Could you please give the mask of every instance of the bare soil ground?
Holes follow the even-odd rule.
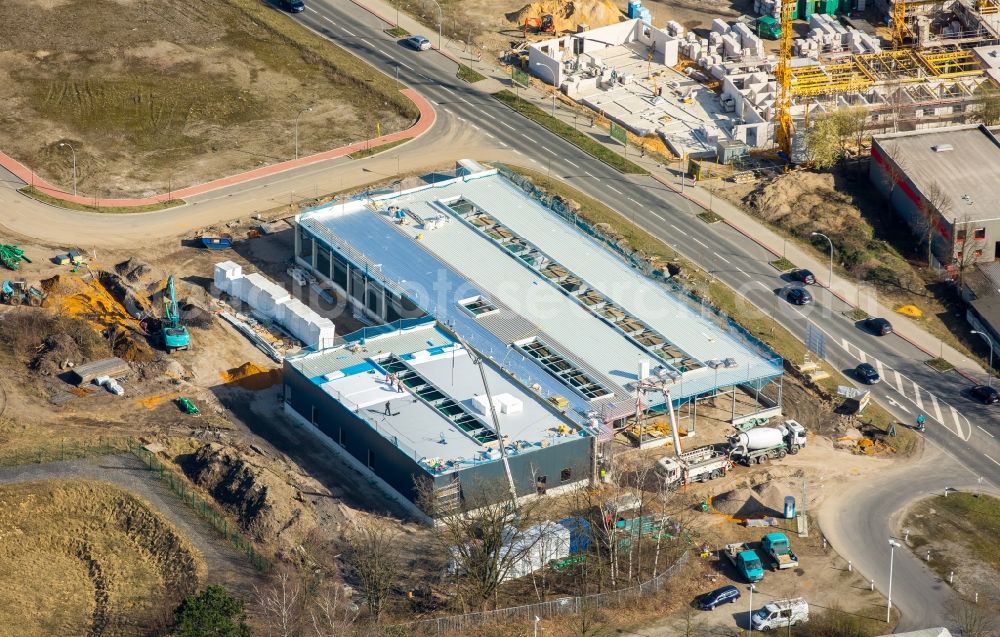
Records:
[[[96,196],[135,196],[179,188],[293,158],[295,117],[308,106],[299,123],[300,154],[309,154],[372,137],[378,123],[383,133],[404,129],[415,119],[416,111],[388,77],[366,71],[352,55],[296,24],[268,5],[252,0],[161,0],[62,0],[39,3],[28,0],[0,2],[0,99],[6,106],[0,118],[0,148],[67,192],[73,188],[73,154],[65,142],[75,150],[79,193]]]
[[[4,535],[0,549],[0,635],[22,637],[61,635],[137,634],[162,626],[163,609],[171,607],[205,580],[207,570],[199,553],[175,528],[141,500],[118,487],[105,483],[81,481],[52,481],[0,486],[0,525]]]

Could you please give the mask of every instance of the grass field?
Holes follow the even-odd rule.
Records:
[[[300,154],[308,154],[369,138],[376,128],[392,133],[415,122],[418,109],[400,93],[396,81],[369,68],[354,56],[259,0],[164,0],[155,3],[108,0],[64,0],[39,4],[28,0],[11,0],[0,4],[0,99],[11,106],[0,119],[0,148],[34,169],[40,175],[68,192],[73,186],[73,153],[76,157],[79,193],[85,196],[138,196],[180,188],[292,158],[295,153],[295,123],[298,119]]]
[[[156,628],[183,596],[193,591],[205,578],[205,568],[199,555],[175,529],[140,500],[114,486],[98,482],[64,481],[19,484],[0,487],[0,637],[49,637],[55,635],[106,635],[145,634]]]

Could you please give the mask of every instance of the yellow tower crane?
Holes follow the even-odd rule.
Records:
[[[909,34],[909,30],[906,23],[907,7],[905,0],[893,0],[891,12],[892,28],[892,39],[893,49],[900,49],[904,47],[906,39]]]
[[[779,56],[776,76],[778,92],[775,111],[776,131],[776,139],[779,149],[784,152],[788,159],[791,160],[792,132],[791,101],[792,91],[792,71],[791,67],[793,34],[792,23],[792,14],[795,7],[794,0],[781,0],[780,15],[780,26],[781,30]]]

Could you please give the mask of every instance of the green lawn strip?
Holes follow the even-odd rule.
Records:
[[[933,369],[939,372],[948,372],[954,369],[953,365],[943,358],[937,357],[925,361],[926,364]]]
[[[648,171],[601,144],[584,133],[577,130],[572,126],[550,115],[532,103],[518,98],[516,94],[505,89],[492,94],[493,97],[515,111],[534,121],[622,173],[648,175]]]
[[[713,224],[718,222],[723,219],[717,214],[711,211],[703,211],[697,215],[701,220],[708,224]]]
[[[399,140],[375,146],[365,149],[357,151],[348,155],[349,158],[354,159],[360,159],[367,158],[400,145],[410,140],[406,139],[404,140]]]
[[[110,214],[121,214],[156,211],[184,205],[186,201],[179,199],[173,199],[169,201],[136,206],[118,206],[114,207],[90,205],[67,201],[44,193],[30,186],[20,188],[19,192],[38,201],[58,207],[74,210]]]
[[[864,320],[870,317],[868,313],[863,310],[859,308],[854,308],[850,311],[843,313],[846,317],[854,321],[859,321]]]
[[[460,64],[457,73],[457,77],[469,83],[475,83],[487,79],[486,77],[474,69],[468,66]]]
[[[384,30],[384,32],[392,37],[397,38],[402,38],[410,35],[407,30],[399,26],[395,26]]]
[[[676,264],[689,275],[684,285],[707,302],[738,322],[743,327],[787,361],[802,361],[807,353],[804,343],[768,315],[765,310],[756,308],[732,289],[701,270],[676,253],[663,242],[606,205],[583,194],[562,182],[530,169],[509,167],[513,171],[530,178],[539,187],[554,195],[574,201],[580,205],[579,217],[593,227],[602,224],[611,228],[632,248],[659,262]],[[893,437],[886,436],[881,439],[899,455],[907,455],[915,449],[918,436],[907,427],[896,426],[897,435]],[[836,400],[838,386],[851,384],[838,370],[821,359],[818,365],[831,376],[814,383],[829,399]],[[884,432],[896,419],[878,404],[872,403],[864,411],[861,420]]]
[[[769,262],[771,266],[780,272],[786,272],[791,270],[796,267],[793,263],[784,257],[779,258],[779,259]]]

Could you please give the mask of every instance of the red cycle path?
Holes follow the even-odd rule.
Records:
[[[46,194],[64,201],[102,207],[124,207],[148,205],[172,199],[181,199],[220,188],[250,181],[262,177],[340,157],[368,148],[398,141],[414,139],[429,130],[436,120],[436,114],[430,102],[413,89],[404,89],[400,91],[417,106],[419,113],[418,121],[408,129],[308,156],[275,164],[166,193],[143,198],[122,198],[104,199],[71,194],[55,187],[39,177],[18,161],[0,151],[0,165],[26,183]]]

